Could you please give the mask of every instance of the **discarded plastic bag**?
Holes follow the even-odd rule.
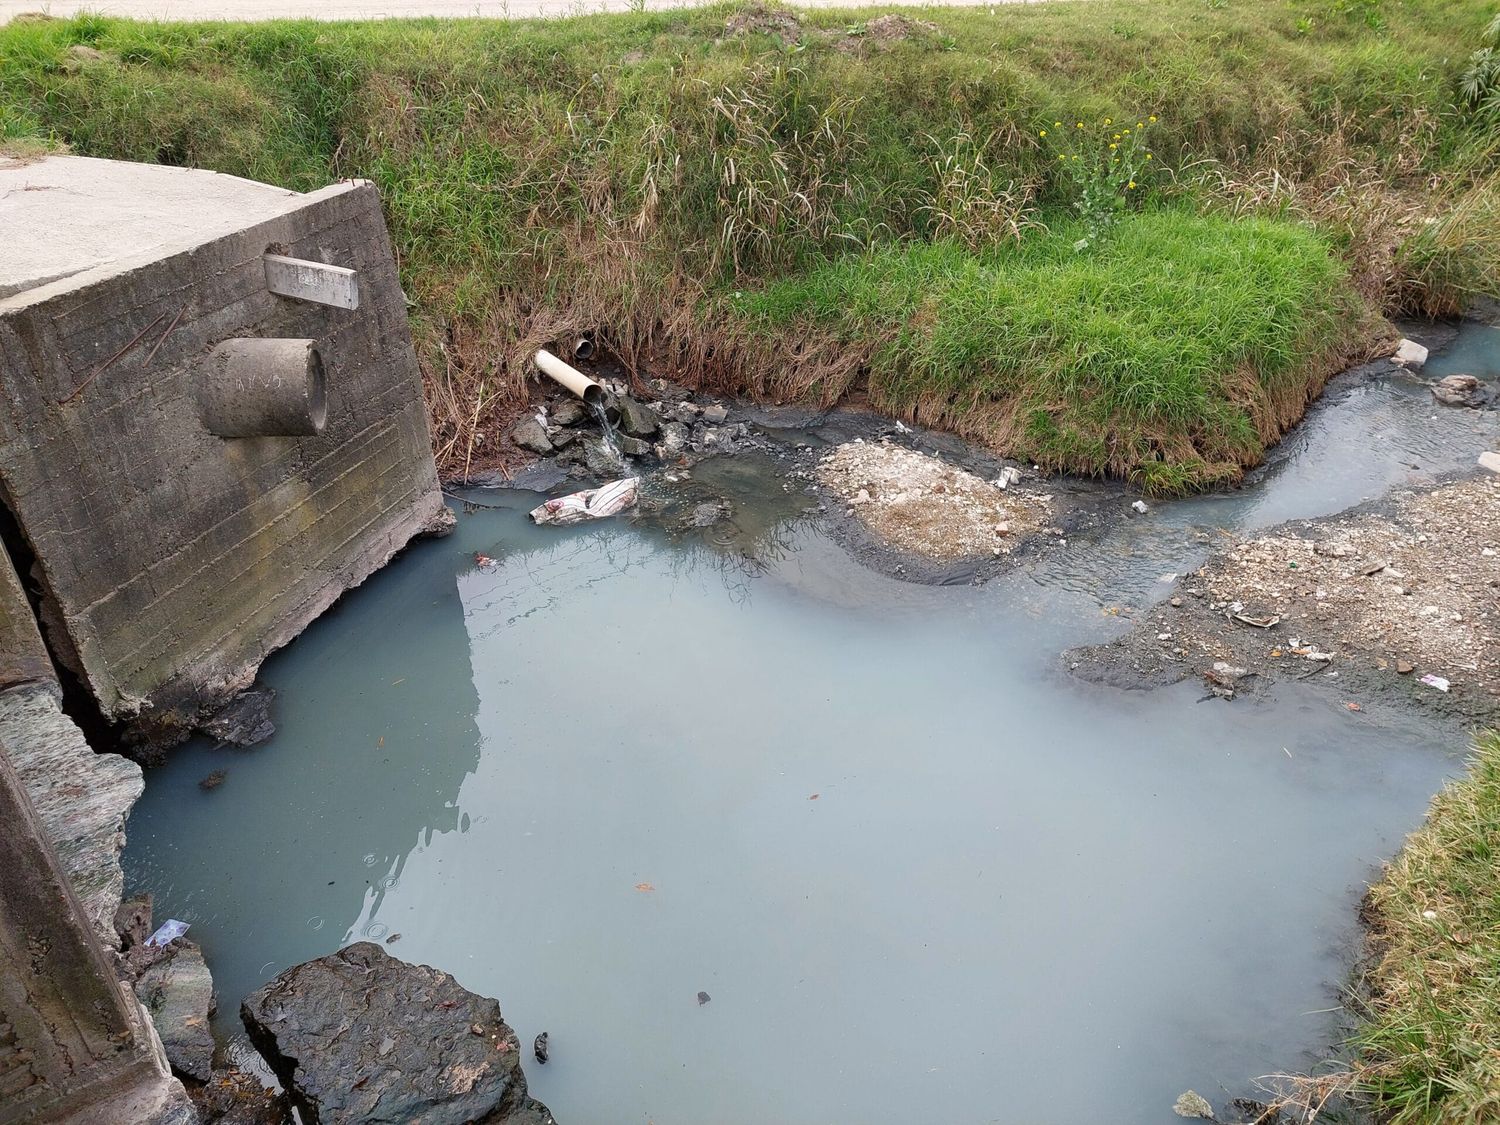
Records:
[[[184,935],[190,927],[188,923],[174,919],[168,919],[148,938],[145,944],[152,947],[161,947]]]
[[[549,500],[529,512],[529,516],[535,524],[569,524],[614,515],[634,505],[637,500],[639,478],[632,477],[611,482],[594,489],[586,490]]]

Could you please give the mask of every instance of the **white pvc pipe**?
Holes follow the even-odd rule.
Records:
[[[537,352],[535,362],[542,372],[592,407],[603,407],[607,402],[607,393],[601,385],[548,351],[544,349]]]

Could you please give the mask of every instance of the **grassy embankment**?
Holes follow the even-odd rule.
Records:
[[[1366,915],[1381,954],[1371,974],[1370,1016],[1358,1038],[1358,1086],[1373,1099],[1390,1125],[1476,1125],[1500,1120],[1500,733],[1481,736],[1469,775],[1447,787],[1434,801],[1426,825],[1412,836],[1368,898]]]
[[[340,176],[368,176],[380,186],[414,316],[440,460],[450,470],[500,456],[505,419],[526,397],[527,356],[536,346],[589,329],[630,365],[649,363],[707,387],[829,403],[855,391],[893,412],[947,427],[1050,467],[1125,474],[1163,492],[1232,480],[1295,420],[1330,372],[1373,345],[1372,311],[1452,311],[1500,278],[1500,215],[1494,118],[1468,108],[1459,81],[1488,17],[1472,0],[1096,0],[913,13],[929,24],[878,21],[872,12],[724,8],[513,23],[462,21],[152,25],[97,17],[22,22],[0,29],[0,131],[11,144],[62,143],[83,154],[200,165],[306,190]],[[1125,184],[1107,146],[1119,130],[1154,114]],[[1076,212],[1081,199],[1115,227],[1100,233]]]

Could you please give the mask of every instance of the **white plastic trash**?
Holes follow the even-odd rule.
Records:
[[[582,491],[546,501],[528,514],[535,524],[569,524],[613,515],[635,505],[638,494],[639,478],[632,477],[611,482],[594,489]]]

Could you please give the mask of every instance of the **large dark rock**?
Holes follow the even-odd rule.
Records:
[[[497,1001],[467,991],[445,972],[397,960],[373,943],[361,942],[322,958],[290,968],[244,1001],[240,1012],[251,1039],[275,1071],[306,1119],[326,1125],[393,1125],[417,1121],[425,1125],[550,1125],[553,1119],[546,1107],[528,1097],[517,1035],[503,1022]]]

